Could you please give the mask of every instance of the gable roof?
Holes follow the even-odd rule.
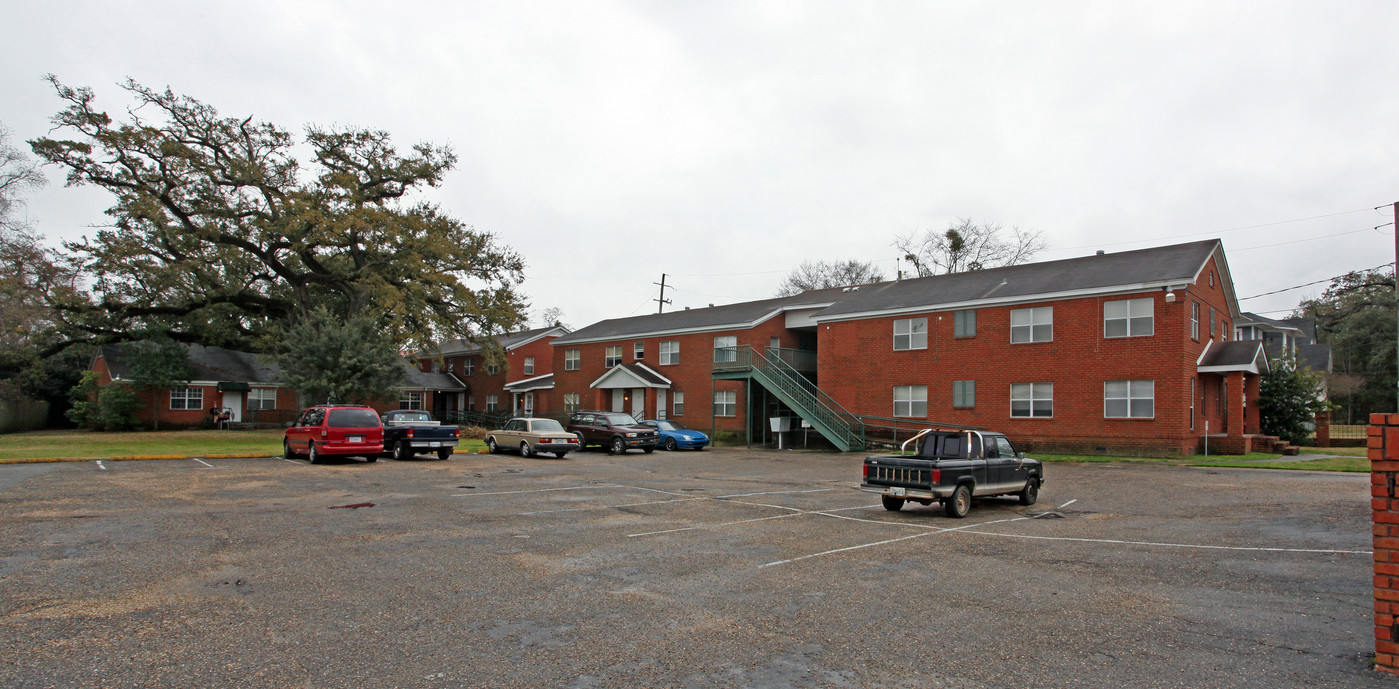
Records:
[[[1314,325],[1314,319],[1271,319],[1249,312],[1242,312],[1235,323],[1235,327],[1252,325],[1265,327],[1280,331],[1292,331],[1306,335],[1306,330],[1296,323],[1302,320],[1312,320]]]
[[[546,337],[553,335],[562,335],[570,332],[568,328],[560,325],[538,328],[511,333],[507,333],[494,336],[495,341],[507,352]],[[442,342],[437,346],[441,355],[446,356],[476,353],[482,349],[478,344],[460,339],[453,339]],[[433,355],[426,352],[420,352],[419,356],[429,356]]]
[[[622,363],[609,369],[589,385],[590,388],[628,388],[640,386],[652,388],[668,388],[672,385],[673,381],[645,365],[640,363]]]
[[[1182,288],[1194,283],[1211,258],[1217,258],[1233,316],[1238,316],[1237,303],[1219,239],[1183,244],[911,279],[874,285],[853,294],[817,314],[814,320],[823,322],[1007,303],[1022,303],[1101,294],[1116,294],[1166,288]]]
[[[1204,373],[1218,373],[1236,371],[1242,371],[1257,374],[1267,374],[1271,369],[1261,340],[1248,340],[1219,342],[1211,340],[1197,362],[1197,371]]]
[[[696,332],[747,329],[789,310],[824,308],[840,300],[882,284],[812,290],[798,295],[701,308],[686,309],[664,313],[605,320],[585,327],[554,340],[552,344],[556,346],[628,338]]]
[[[253,353],[191,343],[188,347],[187,360],[193,370],[192,380],[217,382],[224,381],[282,385],[279,367],[267,356]],[[132,374],[128,359],[132,354],[128,343],[102,345],[96,356],[105,358],[111,376],[115,379],[129,379]]]

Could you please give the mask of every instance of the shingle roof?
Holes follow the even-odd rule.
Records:
[[[877,285],[854,294],[817,314],[816,321],[857,317],[872,314],[940,308],[982,302],[1032,301],[1039,297],[1070,293],[1136,289],[1193,283],[1210,257],[1219,251],[1221,270],[1227,271],[1218,239],[1145,249],[911,279]]]
[[[1254,324],[1267,326],[1279,330],[1299,330],[1305,333],[1305,329],[1296,324],[1295,320],[1315,320],[1313,319],[1271,319],[1249,312],[1243,312],[1235,325],[1238,326]]]
[[[798,295],[709,307],[688,309],[664,313],[605,320],[580,329],[554,340],[553,344],[560,345],[663,333],[702,330],[738,329],[749,327],[784,310],[822,307],[879,285],[864,285],[850,288],[842,287],[809,291]]]
[[[1296,359],[1298,363],[1307,367],[1316,372],[1330,372],[1332,368],[1332,358],[1331,345],[1327,343],[1320,343],[1316,344],[1299,344],[1296,349]]]
[[[507,350],[527,342],[556,330],[561,333],[568,333],[568,329],[562,326],[550,326],[494,336],[502,348]],[[438,347],[442,355],[453,355],[474,353],[480,351],[481,347],[475,343],[459,339],[453,339],[442,342]]]
[[[454,377],[447,373],[441,373],[423,372],[405,359],[403,363],[407,376],[408,382],[402,387],[408,389],[427,389],[445,391],[463,391],[467,388]]]
[[[269,356],[191,343],[188,347],[188,361],[193,370],[193,380],[212,381],[236,381],[254,383],[280,384],[280,370]],[[109,371],[114,378],[130,378],[132,373],[126,357],[131,356],[130,343],[104,345],[100,350],[100,355],[106,360]]]
[[[1240,340],[1242,341],[1210,342],[1198,364],[1198,370],[1205,372],[1215,372],[1237,370],[1246,370],[1265,373],[1269,370],[1268,362],[1263,350],[1263,343],[1259,340]]]

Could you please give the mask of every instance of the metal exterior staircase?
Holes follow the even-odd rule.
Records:
[[[866,448],[864,421],[843,408],[788,362],[788,358],[775,351],[759,352],[749,345],[716,349],[712,375],[717,379],[756,381],[796,413],[842,451],[858,451]]]

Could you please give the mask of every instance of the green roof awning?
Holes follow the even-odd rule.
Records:
[[[217,384],[217,390],[220,392],[247,392],[251,390],[250,386],[247,382],[233,381],[222,381]]]

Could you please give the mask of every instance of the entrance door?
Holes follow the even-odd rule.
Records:
[[[616,412],[625,412],[625,391],[621,388],[612,390],[612,400],[611,411]]]
[[[244,393],[240,391],[225,391],[223,394],[223,406],[229,408],[231,414],[230,419],[231,422],[241,422],[244,405]]]
[[[631,394],[632,400],[632,416],[638,420],[645,418],[645,388],[633,389]]]

